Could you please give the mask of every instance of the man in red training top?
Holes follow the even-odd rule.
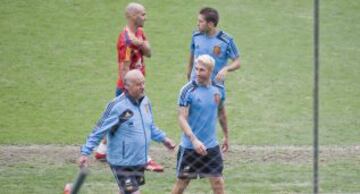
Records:
[[[124,92],[124,76],[129,70],[136,69],[140,70],[145,77],[145,66],[143,56],[151,57],[151,50],[150,45],[143,30],[144,23],[146,19],[146,14],[144,6],[140,4],[136,3],[129,3],[125,10],[125,16],[127,20],[127,24],[119,36],[117,44],[118,62],[118,76],[117,85],[115,93],[115,96],[118,96]],[[96,159],[102,160],[106,158],[106,139],[104,138],[99,146],[96,151],[95,156]],[[157,163],[149,157],[148,163],[146,167],[147,170],[158,172],[163,172],[163,167]]]

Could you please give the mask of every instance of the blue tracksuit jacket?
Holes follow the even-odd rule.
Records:
[[[108,104],[105,111],[92,132],[88,137],[86,143],[81,147],[81,155],[90,155],[95,147],[97,146],[106,133],[107,137],[107,160],[110,165],[123,166],[130,166],[145,165],[147,162],[148,147],[151,139],[160,142],[164,140],[166,136],[164,132],[157,128],[154,123],[152,113],[150,101],[146,96],[139,100],[139,103],[125,93],[123,93]]]

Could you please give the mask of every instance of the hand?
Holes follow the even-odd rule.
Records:
[[[223,143],[221,147],[222,148],[222,152],[224,153],[228,151],[229,149],[228,138],[224,138],[223,141]]]
[[[194,148],[197,153],[203,156],[207,155],[206,147],[205,147],[203,143],[196,138],[192,141],[192,143]]]
[[[226,76],[228,72],[227,68],[225,67],[221,69],[218,73],[215,78],[217,81],[224,81]]]
[[[141,38],[137,38],[133,32],[132,34],[129,30],[128,33],[129,38],[134,45],[137,46],[141,46],[145,43],[144,42]]]
[[[80,156],[79,160],[78,163],[79,161],[79,166],[80,168],[87,167],[88,167],[88,156],[81,155],[83,156]]]
[[[163,144],[166,148],[170,150],[174,150],[176,146],[176,143],[172,142],[174,141],[172,140],[171,139],[166,137],[163,142]]]

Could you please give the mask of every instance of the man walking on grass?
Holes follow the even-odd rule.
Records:
[[[127,22],[127,24],[122,31],[119,36],[117,45],[118,61],[118,75],[117,86],[115,92],[115,96],[118,96],[122,94],[124,90],[124,76],[129,70],[136,69],[140,70],[145,77],[145,68],[144,57],[151,57],[151,48],[143,29],[146,18],[146,11],[143,5],[136,3],[129,3],[125,10],[125,15]],[[95,159],[102,160],[106,158],[106,138],[104,138],[95,153]],[[151,171],[160,172],[164,170],[163,166],[162,166],[153,160],[149,157],[146,169]]]
[[[181,89],[179,96],[179,109],[178,118],[180,127],[183,132],[177,158],[176,172],[177,176],[177,180],[172,190],[172,194],[182,194],[192,179],[201,178],[209,178],[212,189],[215,194],[224,194],[224,180],[222,175],[223,165],[222,152],[226,152],[229,146],[226,138],[220,148],[216,135],[216,124],[219,116],[220,122],[223,122],[223,115],[224,90],[223,86],[215,83],[211,79],[212,72],[214,68],[214,59],[208,55],[200,55],[195,61],[195,73],[196,79],[189,82]],[[226,129],[222,128],[225,137],[229,136]]]
[[[151,105],[149,99],[144,93],[144,87],[145,80],[143,74],[138,70],[131,70],[124,76],[124,92],[119,96],[112,100],[107,106],[101,118],[97,123],[91,134],[88,137],[86,142],[81,149],[81,155],[79,162],[80,167],[88,166],[88,158],[94,149],[105,135],[108,141],[107,161],[113,173],[119,188],[120,194],[140,194],[139,187],[145,183],[144,172],[147,162],[150,140],[162,142],[164,146],[171,150],[175,148],[174,142],[170,139],[166,137],[165,133],[154,124]]]

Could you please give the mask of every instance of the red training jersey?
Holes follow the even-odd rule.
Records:
[[[121,89],[124,89],[123,77],[121,75],[122,65],[126,62],[130,62],[129,70],[135,69],[139,69],[143,74],[145,77],[145,66],[143,58],[143,54],[140,48],[132,43],[132,42],[129,37],[129,33],[127,28],[125,27],[123,31],[120,33],[117,44],[118,60],[118,76],[117,87]],[[146,41],[146,37],[142,29],[142,28],[139,27],[136,32],[135,35],[138,39],[145,41]]]

